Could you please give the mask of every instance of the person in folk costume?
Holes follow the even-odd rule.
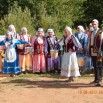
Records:
[[[59,48],[58,39],[56,35],[54,33],[53,29],[48,29],[47,32],[46,41],[47,55],[47,69],[48,67],[47,71],[50,72],[55,72],[55,70],[59,71],[57,72],[60,73],[60,57],[59,56],[55,58],[52,58],[51,55],[51,50],[57,50],[59,55]]]
[[[4,57],[4,46],[0,46],[0,72],[2,72],[2,69]],[[2,41],[1,39],[0,41]]]
[[[94,29],[91,35],[89,42],[89,49],[90,51],[89,52],[91,56],[93,64],[94,70],[94,75],[95,77],[93,82],[90,83],[97,83],[94,85],[98,86],[101,86],[102,76],[102,65],[101,52],[100,53],[101,49],[101,45],[103,40],[103,32],[101,29],[100,31],[99,25],[99,21],[96,19],[95,18],[92,22],[92,25]]]
[[[12,36],[13,38],[19,39],[19,35],[16,32],[14,25],[11,24],[11,25],[8,26],[8,29],[7,32],[12,32]],[[0,53],[0,68],[2,68],[3,62],[2,62],[3,61],[3,57],[4,57],[4,50],[3,47],[1,47],[1,53]],[[0,70],[1,70],[1,69]]]
[[[90,23],[87,30],[86,29],[86,33],[88,36],[88,43],[87,50],[87,54],[89,54],[88,51],[89,43],[91,35],[94,29],[93,28],[92,23]],[[90,55],[88,55],[86,59],[86,61],[88,64],[88,66],[87,67],[92,70],[93,70],[93,65]]]
[[[11,24],[11,25],[8,26],[8,32],[12,32],[12,37],[16,39],[20,39],[18,32],[17,34],[16,31],[15,26]]]
[[[46,49],[45,44],[46,46],[45,40],[43,28],[38,28],[38,30],[35,36],[33,37],[32,42],[32,46],[34,49],[33,62],[33,73],[41,73],[39,72],[45,73],[46,71],[46,67],[45,54]]]
[[[88,42],[88,38],[87,34],[86,34],[84,29],[83,26],[79,25],[77,28],[77,32],[74,34],[77,39],[78,39],[81,44],[83,48],[82,49],[78,49],[77,47],[77,56],[78,60],[81,58],[85,60],[85,59],[88,60],[87,55],[87,50]],[[83,73],[85,68],[86,70],[88,68],[88,64],[86,63],[82,65],[79,65],[80,71],[81,69],[81,73]]]
[[[4,64],[3,65],[2,72],[4,73],[11,74],[9,75],[13,77],[15,74],[20,73],[20,70],[18,60],[18,55],[16,49],[16,45],[23,44],[28,44],[28,42],[23,41],[16,39],[15,39],[11,36],[13,35],[12,32],[7,32],[4,40],[0,42],[0,46],[4,46],[5,50]]]
[[[2,54],[4,50],[3,51],[3,46],[0,46],[0,72],[2,72],[3,60]]]
[[[24,73],[24,74],[31,71],[32,69],[32,54],[30,54],[30,53],[25,51],[28,46],[24,44],[25,45],[20,45],[19,48],[19,52],[18,50],[19,54],[19,63],[22,73]],[[29,48],[31,44],[31,39],[29,34],[27,32],[27,28],[26,27],[22,27],[21,29],[20,40],[25,41],[29,43]],[[21,50],[20,51],[20,49],[21,49]]]
[[[69,77],[68,82],[70,82],[74,81],[73,77],[75,77],[80,76],[79,67],[78,66],[76,52],[76,48],[74,47],[82,48],[82,46],[79,42],[77,38],[73,35],[72,34],[72,29],[70,27],[66,26],[64,30],[65,36],[64,34],[62,40],[59,44],[64,46],[64,52],[62,60],[61,75],[62,76],[64,76]]]
[[[94,29],[93,28],[92,23],[90,23],[86,31],[86,33],[88,36],[89,39],[91,35],[91,33],[92,33]]]

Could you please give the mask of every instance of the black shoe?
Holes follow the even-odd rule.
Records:
[[[98,83],[94,86],[100,87],[101,85],[102,84]]]

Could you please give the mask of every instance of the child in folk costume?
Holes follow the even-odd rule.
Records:
[[[69,77],[68,81],[71,82],[73,81],[73,77],[80,76],[79,69],[77,61],[76,52],[75,46],[81,48],[83,47],[81,45],[75,36],[73,35],[72,34],[72,29],[71,28],[67,26],[64,30],[65,34],[62,39],[62,41],[58,44],[63,45],[64,45],[64,52],[62,60],[61,75],[62,76],[64,76]]]
[[[43,28],[38,28],[37,34],[33,37],[32,41],[32,45],[34,49],[33,62],[33,73],[40,72],[44,73],[45,71],[46,73],[46,69],[45,56],[45,40]]]
[[[10,76],[14,76],[14,74],[20,73],[20,70],[18,62],[18,55],[16,51],[16,45],[21,44],[28,44],[28,42],[22,41],[21,41],[17,39],[12,38],[12,32],[8,32],[7,31],[6,36],[5,40],[4,40],[0,42],[0,46],[4,46],[5,47],[5,51],[4,64],[2,70],[3,74],[4,73],[10,74]]]
[[[26,27],[22,27],[21,31],[20,40],[25,41],[29,43],[29,48],[28,46],[24,44],[25,45],[21,45],[18,47],[19,49],[18,53],[19,51],[19,64],[21,69],[24,74],[27,72],[29,72],[32,68],[32,54],[31,54],[28,52],[26,52],[26,49],[30,49],[31,41],[30,36],[31,35],[27,34],[27,28]],[[20,51],[20,49],[21,49],[21,50]]]
[[[47,50],[47,54],[48,52],[47,57],[47,66],[48,70],[46,71],[51,72],[55,70],[59,70],[57,71],[60,72],[60,57],[59,56],[57,57],[51,57],[51,51],[54,50],[55,51],[56,49],[57,53],[59,53],[59,49],[58,40],[57,36],[55,35],[53,29],[48,29],[46,38],[46,42],[47,46],[46,44]]]

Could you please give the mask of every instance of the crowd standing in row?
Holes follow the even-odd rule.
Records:
[[[96,83],[97,87],[98,86],[102,85],[100,84],[102,79],[102,51],[103,47],[102,43],[103,35],[102,30],[99,29],[99,24],[98,20],[94,19],[90,24],[88,29],[86,32],[83,27],[84,26],[79,25],[77,28],[77,32],[73,35],[72,30],[69,26],[65,26],[64,33],[61,39],[59,41],[57,36],[54,32],[53,29],[48,29],[46,35],[44,35],[44,33],[43,28],[38,28],[36,35],[34,35],[31,39],[31,36],[29,35],[26,27],[22,27],[21,32],[20,34],[16,33],[16,31],[14,25],[10,25],[3,41],[0,42],[1,53],[4,49],[5,53],[3,67],[2,64],[2,59],[0,54],[0,62],[2,69],[2,73],[7,73],[11,75],[9,76],[13,76],[16,74],[20,73],[24,73],[24,74],[30,71],[34,73],[36,73],[41,72],[39,73],[53,72],[53,74],[56,70],[61,76],[65,76],[69,78],[67,81],[70,82],[74,81],[73,77],[81,76],[80,75],[80,71],[78,70],[88,69],[86,68],[90,69],[94,66],[95,80],[91,83]],[[85,63],[82,62],[85,60]],[[89,57],[87,56],[90,55]]]

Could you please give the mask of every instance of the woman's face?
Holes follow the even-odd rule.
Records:
[[[53,36],[53,32],[50,32],[48,33],[51,38]]]
[[[10,26],[8,29],[9,32],[12,32],[13,30]]]
[[[38,35],[42,35],[44,33],[40,31],[39,30]]]
[[[70,35],[70,31],[66,29],[65,28],[64,32],[66,36]]]
[[[82,32],[82,31],[78,26],[77,30],[78,32]]]
[[[27,34],[27,32],[28,31],[24,30],[23,29],[22,34],[26,35],[24,34]]]

